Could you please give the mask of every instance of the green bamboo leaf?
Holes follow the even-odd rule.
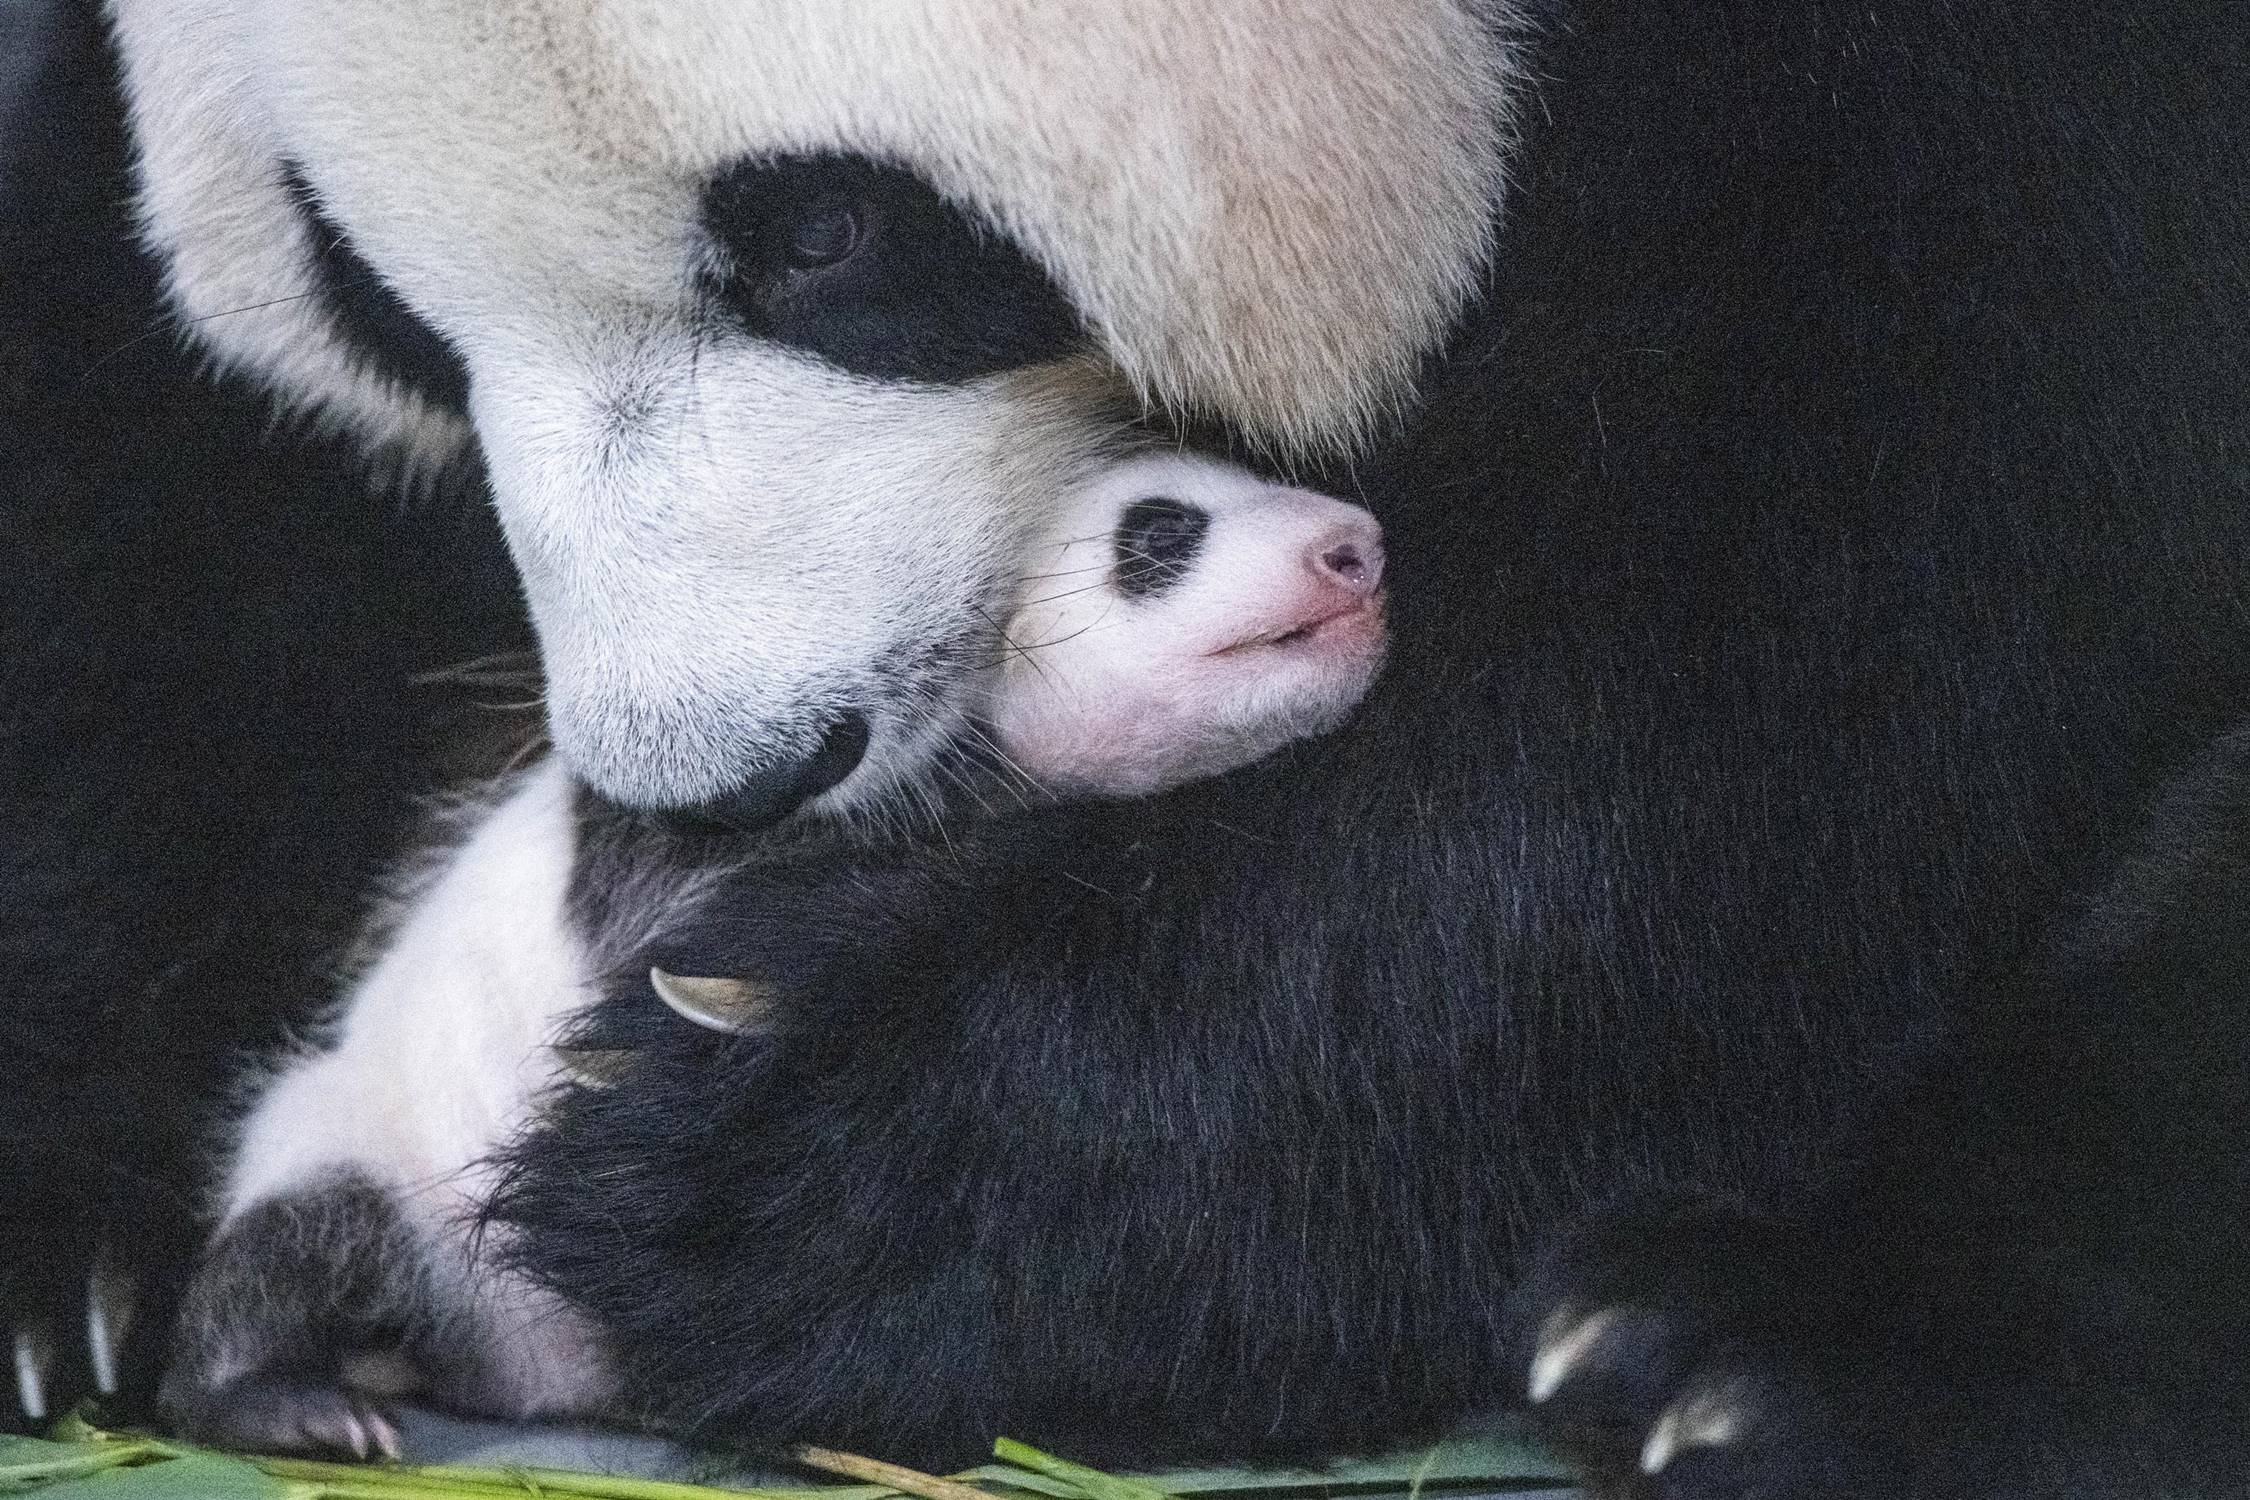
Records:
[[[24,1437],[0,1436],[0,1493],[21,1491],[131,1463],[148,1456],[148,1445],[133,1443],[100,1444]]]
[[[519,1467],[365,1465],[273,1457],[237,1457],[136,1433],[105,1432],[74,1416],[58,1423],[50,1439],[0,1437],[0,1495],[34,1494],[41,1500],[167,1500],[209,1496],[217,1500],[628,1500],[906,1500],[896,1492],[871,1483],[724,1489],[668,1480]],[[994,1448],[1002,1460],[950,1478],[1037,1500],[1207,1500],[1236,1495],[1253,1500],[1415,1500],[1465,1489],[1508,1490],[1561,1482],[1567,1473],[1535,1448],[1505,1437],[1451,1441],[1429,1449],[1305,1470],[1206,1467],[1124,1475],[1106,1473],[1003,1438]]]
[[[1052,1497],[1056,1500],[1087,1500],[1085,1491],[1067,1481],[1014,1466],[994,1463],[964,1471],[950,1477],[987,1486],[999,1485],[1014,1490]]]
[[[1175,1500],[1172,1496],[1150,1484],[1113,1475],[1048,1454],[1011,1439],[1001,1437],[994,1444],[994,1456],[1025,1469],[1064,1480],[1076,1486],[1091,1500]]]
[[[39,1500],[310,1500],[310,1491],[264,1473],[247,1461],[216,1453],[196,1453],[186,1456],[110,1466],[35,1487]]]

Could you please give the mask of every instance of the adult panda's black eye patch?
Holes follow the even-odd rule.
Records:
[[[357,356],[379,374],[410,387],[441,408],[465,415],[469,388],[468,368],[447,340],[398,296],[353,244],[348,234],[324,211],[315,193],[293,166],[284,175],[289,194],[306,223],[319,294],[341,336]]]
[[[998,232],[981,225],[910,172],[843,153],[746,160],[720,172],[704,190],[701,217],[713,254],[704,278],[711,301],[753,335],[810,352],[848,371],[873,377],[936,382],[967,380],[1062,355],[1086,334],[1073,307],[1039,267]]]
[[[1167,497],[1138,498],[1126,508],[1113,535],[1114,585],[1127,598],[1148,598],[1163,592],[1184,575],[1202,545],[1209,526],[1209,513],[1200,507]]]

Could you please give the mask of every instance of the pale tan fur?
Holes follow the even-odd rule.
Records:
[[[835,148],[898,159],[1006,227],[1056,276],[1146,398],[1223,417],[1282,445],[1348,441],[1395,400],[1480,273],[1499,190],[1517,77],[1508,0],[429,0],[113,0],[143,166],[140,208],[149,241],[169,258],[173,296],[213,354],[358,429],[440,456],[466,437],[459,425],[351,365],[312,301],[232,311],[306,290],[304,233],[279,184],[279,162],[301,161],[335,214],[416,308],[476,353],[529,357],[514,296],[528,285],[600,322],[666,317],[684,284],[696,187],[715,166],[748,153]]]

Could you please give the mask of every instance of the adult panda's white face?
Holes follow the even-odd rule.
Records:
[[[1098,458],[1123,394],[1222,421],[1281,449],[1351,442],[1396,399],[1477,275],[1499,186],[1510,53],[1505,27],[1474,0],[1107,0],[928,0],[871,6],[800,0],[111,0],[140,157],[141,215],[180,312],[218,361],[261,377],[287,402],[358,431],[390,461],[434,466],[479,447],[542,641],[556,742],[595,786],[639,806],[701,806],[750,822],[824,792],[832,804],[864,802],[919,772],[959,720],[1030,522]]]

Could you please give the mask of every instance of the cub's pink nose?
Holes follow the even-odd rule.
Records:
[[[1343,522],[1317,539],[1306,551],[1306,565],[1325,583],[1342,588],[1360,597],[1371,596],[1380,589],[1384,560],[1380,526],[1370,518]]]

